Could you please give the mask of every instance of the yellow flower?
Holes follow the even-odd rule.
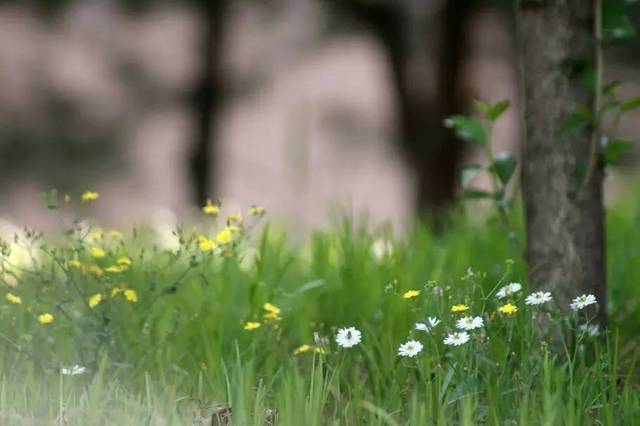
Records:
[[[132,289],[125,289],[123,292],[125,298],[130,302],[135,303],[138,301],[138,297],[136,291]]]
[[[131,259],[125,256],[122,256],[117,259],[117,264],[122,267],[127,267],[131,265],[132,263]]]
[[[518,307],[514,305],[509,303],[498,308],[498,311],[504,314],[510,315],[518,311]]]
[[[249,214],[253,216],[261,216],[265,213],[265,209],[263,207],[255,205],[252,205],[249,209]]]
[[[81,269],[82,267],[82,266],[81,262],[75,259],[68,261],[68,266],[71,267],[78,269]]]
[[[82,202],[89,202],[97,200],[99,198],[99,194],[96,192],[86,191],[86,192],[82,194],[81,198]]]
[[[45,313],[38,316],[38,320],[41,324],[46,325],[51,323],[54,321],[54,317],[52,314],[48,313]]]
[[[113,288],[111,291],[111,296],[112,298],[116,296],[118,294],[124,291],[123,290],[122,288]]]
[[[403,298],[408,299],[410,299],[416,297],[420,294],[420,291],[418,290],[409,290],[403,294]]]
[[[244,329],[247,330],[253,330],[258,328],[262,325],[258,322],[246,322],[244,326]]]
[[[241,214],[231,213],[227,216],[227,223],[240,223],[242,220]]]
[[[100,277],[104,275],[104,271],[99,266],[95,265],[91,265],[88,269],[88,271],[96,275],[96,277]]]
[[[218,214],[220,210],[218,206],[214,204],[213,204],[211,200],[207,200],[206,204],[202,207],[202,211],[207,215],[209,215],[214,216]]]
[[[100,293],[96,294],[95,294],[89,298],[88,303],[90,308],[92,308],[99,304],[102,300],[103,298],[102,294],[98,294]]]
[[[266,320],[272,320],[276,321],[281,319],[279,315],[275,313],[271,312],[270,312],[263,314],[263,318]]]
[[[103,238],[103,230],[99,228],[98,228],[88,233],[87,238],[89,241],[94,242],[99,240]]]
[[[469,308],[470,307],[464,304],[456,304],[451,307],[451,312],[463,312],[468,310]]]
[[[124,268],[118,265],[113,265],[106,268],[105,271],[111,273],[119,273],[123,271],[124,269]]]
[[[123,233],[117,230],[111,230],[108,232],[108,236],[113,239],[119,239],[123,238]]]
[[[21,298],[9,292],[10,293],[7,293],[5,297],[8,302],[15,304],[21,304]]]
[[[199,250],[204,251],[209,251],[214,250],[217,246],[217,245],[214,241],[209,239],[205,237],[199,237],[198,239],[199,243],[198,244]]]
[[[106,253],[102,248],[98,247],[92,247],[90,251],[90,255],[95,258],[102,258],[106,256]]]
[[[281,310],[276,306],[270,303],[266,303],[263,305],[263,309],[269,313],[272,313],[278,315],[281,313]]]
[[[230,243],[232,239],[232,231],[228,228],[230,227],[224,227],[216,236],[216,242],[222,245]]]
[[[312,351],[318,353],[324,353],[324,350],[320,347],[315,346],[306,344],[303,344],[294,350],[294,355]]]

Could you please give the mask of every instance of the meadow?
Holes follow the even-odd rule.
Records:
[[[527,287],[521,234],[508,235],[501,222],[490,217],[472,220],[462,211],[457,213],[437,236],[420,224],[400,233],[389,226],[337,219],[333,226],[296,240],[268,222],[266,211],[257,206],[231,214],[215,203],[204,206],[200,223],[160,234],[150,229],[102,229],[88,218],[101,201],[97,193],[85,193],[78,201],[50,193],[44,198],[54,215],[64,210],[78,216],[60,237],[48,237],[30,229],[0,242],[0,276],[3,293],[0,305],[0,425],[62,425],[445,425],[449,424],[530,425],[635,424],[640,413],[637,371],[640,273],[639,269],[640,205],[631,193],[608,211],[609,326],[603,330],[592,321],[595,304],[586,296],[567,309],[550,294],[536,294]],[[512,223],[519,229],[519,212],[514,211]]]

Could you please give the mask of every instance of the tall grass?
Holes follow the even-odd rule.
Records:
[[[419,226],[395,240],[387,227],[354,226],[347,219],[296,244],[282,230],[253,228],[255,219],[233,224],[209,220],[194,232],[180,228],[173,248],[163,247],[150,236],[138,231],[120,238],[76,222],[62,241],[48,243],[36,233],[22,236],[19,242],[6,242],[1,274],[4,290],[22,298],[20,305],[7,301],[0,306],[0,424],[205,424],[223,424],[229,415],[233,424],[335,425],[516,424],[633,424],[640,410],[635,363],[637,347],[639,273],[633,264],[638,252],[633,242],[640,216],[635,203],[611,211],[608,236],[611,328],[595,338],[577,329],[588,317],[568,313],[553,304],[535,309],[524,304],[525,268],[518,245],[507,238],[500,222],[475,223],[457,216],[439,237]],[[469,304],[471,314],[483,317],[485,325],[467,344],[457,347],[444,346],[443,337],[460,317],[449,309],[455,303]],[[509,299],[519,310],[513,315],[499,314],[496,290],[510,281],[523,282],[524,290]],[[338,327],[355,326],[363,332],[363,343],[349,349],[339,348],[333,340]],[[198,237],[212,238],[227,226],[235,227],[233,240],[211,251],[200,250]],[[424,350],[415,358],[398,357],[397,346],[411,337],[424,343]],[[429,315],[443,321],[429,333],[414,330],[414,324]],[[62,375],[61,368],[77,364],[88,368],[84,375]],[[272,303],[281,310],[277,319],[265,319],[264,303]],[[104,272],[125,255],[132,264],[115,273]],[[52,324],[40,324],[36,317],[46,311],[56,317]],[[90,257],[92,246],[105,249],[105,257]],[[135,290],[135,302],[113,289]],[[403,292],[420,289],[418,297],[405,300]],[[103,300],[92,308],[87,302],[97,293]],[[293,354],[303,343],[317,349]],[[245,330],[246,322],[260,322],[260,328]]]

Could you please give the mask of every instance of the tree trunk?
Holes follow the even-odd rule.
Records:
[[[207,199],[212,197],[215,161],[214,160],[216,135],[218,116],[223,96],[222,84],[223,74],[221,60],[223,48],[222,37],[228,0],[203,1],[203,15],[204,25],[200,48],[201,65],[191,95],[191,100],[193,123],[193,138],[189,162],[189,169],[193,194],[193,202],[200,206],[205,203]]]
[[[594,103],[592,94],[580,84],[578,73],[567,72],[569,64],[580,64],[575,60],[587,58],[590,64],[594,63],[596,48],[593,41],[596,15],[594,1],[578,0],[521,0],[517,8],[517,23],[524,83],[524,114],[526,137],[523,153],[522,184],[526,221],[527,240],[526,255],[529,267],[529,278],[533,288],[544,288],[553,292],[561,307],[567,309],[571,298],[584,293],[596,294],[599,305],[598,313],[600,320],[604,321],[606,308],[604,242],[604,212],[602,196],[603,167],[600,158],[596,130],[592,126],[563,137],[568,117],[580,105],[592,110]]]
[[[427,36],[428,22],[417,20],[411,14],[410,2],[393,1],[366,2],[355,0],[335,0],[336,4],[365,24],[367,28],[380,42],[387,57],[398,110],[397,117],[398,139],[416,179],[416,207],[419,214],[438,223],[456,196],[458,166],[462,155],[462,145],[451,132],[444,128],[443,120],[452,114],[464,112],[469,103],[467,94],[461,88],[460,80],[463,57],[467,49],[466,29],[468,18],[475,0],[448,0],[442,12],[435,75],[430,75],[426,72],[416,74],[413,65],[417,62],[427,62],[429,51]],[[428,79],[435,80],[436,93],[431,93],[423,82]]]

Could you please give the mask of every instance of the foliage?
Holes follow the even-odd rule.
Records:
[[[222,217],[220,203],[207,203],[203,209],[206,219],[200,227],[178,227],[170,237],[135,228],[131,233],[100,229],[85,220],[75,219],[62,239],[53,243],[31,229],[0,245],[2,282],[6,298],[0,309],[0,364],[3,372],[0,405],[1,422],[20,424],[44,420],[64,419],[70,424],[103,424],[105,419],[120,424],[188,424],[231,408],[234,424],[281,424],[376,424],[471,424],[480,423],[583,424],[596,418],[606,425],[630,423],[640,404],[632,368],[634,357],[629,351],[637,324],[637,307],[627,305],[636,285],[636,273],[628,268],[635,253],[619,236],[637,228],[638,214],[621,215],[611,245],[613,328],[597,338],[581,325],[590,318],[577,313],[567,318],[552,304],[531,307],[525,303],[526,287],[498,300],[504,286],[524,276],[523,263],[514,247],[498,235],[495,223],[475,224],[458,217],[438,239],[419,226],[402,239],[393,239],[387,227],[370,232],[345,220],[332,230],[315,233],[306,243],[293,244],[284,233],[267,226],[254,230],[265,210],[253,206],[243,219],[237,214]],[[53,192],[43,196],[48,208],[85,214],[101,203],[98,193],[86,192],[76,207],[70,198]],[[472,340],[460,346],[445,346],[443,339],[467,313],[481,318],[485,326],[470,332]],[[353,326],[362,332],[362,343],[342,349],[333,341],[338,328]],[[398,357],[397,347],[411,338],[425,346],[415,358]],[[415,322],[427,322],[434,316],[442,322],[428,331],[415,329]],[[468,312],[450,312],[455,304],[469,305]],[[46,312],[54,317],[51,322],[38,320]],[[508,303],[518,308],[515,313],[503,308]],[[87,370],[73,376],[74,366]]]

